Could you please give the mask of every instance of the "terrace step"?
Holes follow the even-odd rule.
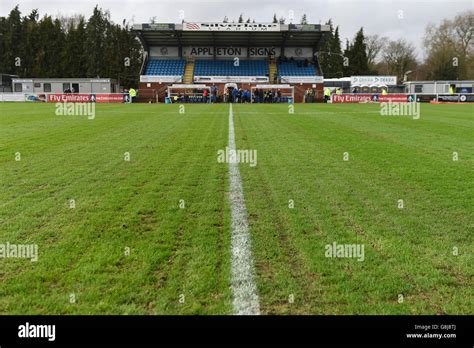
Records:
[[[183,80],[184,83],[187,84],[191,84],[193,83],[194,67],[195,64],[194,61],[189,60],[186,64]]]
[[[277,65],[275,61],[276,60],[271,60],[269,64],[269,78],[270,82],[278,82],[276,81],[277,77],[276,78],[277,71]]]

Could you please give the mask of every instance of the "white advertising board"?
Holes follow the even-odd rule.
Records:
[[[247,31],[253,32],[262,31],[266,32],[271,31],[280,31],[280,23],[232,23],[200,22],[187,22],[183,24],[183,31],[216,31],[249,32]]]
[[[322,83],[325,81],[324,80],[323,76],[282,76],[281,79],[282,82],[293,83]]]
[[[178,57],[179,55],[178,47],[174,47],[168,46],[170,47],[164,46],[151,46],[150,49],[150,57]]]
[[[155,82],[156,83],[162,83],[177,82],[181,82],[182,80],[182,76],[171,76],[151,75],[141,75],[140,78],[140,82],[147,83]]]
[[[259,84],[254,87],[259,88],[266,89],[277,88],[290,88],[291,86],[287,84]]]
[[[231,82],[240,83],[255,83],[260,82],[264,83],[269,81],[269,77],[253,76],[194,76],[194,82],[207,83],[227,83]]]
[[[284,51],[286,57],[303,58],[312,58],[313,54],[313,49],[310,47],[286,47]]]
[[[213,58],[215,54],[216,58],[232,58],[236,57],[243,58],[260,58],[277,57],[281,55],[281,48],[279,47],[266,46],[256,47],[230,47],[194,46],[183,46],[182,53],[183,57]],[[152,46],[150,49],[150,57],[163,58],[178,58],[179,54],[178,47],[166,46]],[[313,49],[310,47],[287,47],[285,50],[285,56],[290,57],[311,59],[313,54]]]
[[[215,53],[216,58],[235,58],[233,57],[246,58],[248,57],[253,58],[266,58],[270,56],[276,56],[280,55],[280,48],[272,47],[251,47],[248,49],[245,47],[215,47],[215,49],[210,46],[185,46],[182,53],[184,57],[194,57],[213,58]]]
[[[351,86],[357,87],[358,86],[389,86],[396,85],[397,83],[397,77],[395,76],[351,76]]]
[[[24,102],[25,100],[25,94],[21,93],[0,93],[0,102]]]

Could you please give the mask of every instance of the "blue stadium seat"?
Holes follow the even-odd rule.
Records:
[[[240,60],[238,66],[234,66],[234,60],[196,60],[195,64],[194,73],[195,76],[264,76],[268,75],[269,71],[268,63],[264,60]]]
[[[144,75],[170,76],[183,76],[185,71],[186,61],[183,59],[166,60],[162,59],[149,59],[147,65]]]
[[[291,61],[287,62],[280,62],[278,65],[278,73],[280,77],[283,76],[316,76],[316,70],[314,66],[310,64],[305,67],[302,61]]]

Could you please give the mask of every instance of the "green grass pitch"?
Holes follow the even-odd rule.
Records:
[[[227,164],[217,162],[217,152],[228,145],[229,105],[185,105],[184,113],[179,113],[179,105],[96,105],[96,119],[79,116],[55,116],[55,104],[0,104],[0,243],[38,244],[38,262],[17,258],[0,258],[0,314],[232,314],[229,181]],[[292,115],[286,105],[233,105],[237,149],[257,150],[257,165],[239,164],[248,215],[261,313],[272,314],[474,314],[474,224],[474,105],[421,105],[421,119],[415,120],[406,116],[381,116],[379,104],[314,105],[296,104]],[[365,259],[325,257],[325,246],[332,243],[365,245]]]

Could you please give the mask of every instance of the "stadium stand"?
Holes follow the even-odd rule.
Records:
[[[214,101],[233,101],[228,92],[232,89],[247,91],[257,90],[257,86],[269,86],[264,92],[273,93],[273,98],[266,98],[275,101],[275,90],[277,94],[276,101],[286,102],[284,97],[291,95],[291,102],[308,102],[308,94],[310,89],[315,96],[310,101],[323,101],[323,74],[319,65],[317,51],[321,45],[324,35],[330,32],[330,26],[317,24],[239,23],[184,22],[180,23],[150,23],[134,24],[133,29],[145,49],[145,57],[150,57],[150,63],[146,58],[140,70],[139,100],[143,102],[166,102],[174,92],[179,99],[179,93],[184,100],[192,103],[195,99],[188,98],[203,95],[203,88],[215,87]],[[174,60],[181,61],[179,72],[165,71],[155,64],[164,64],[158,60]],[[234,66],[235,58],[239,58],[239,66]],[[256,98],[250,98],[252,102],[258,102]],[[195,83],[199,88],[191,88]],[[278,97],[279,88],[282,95]],[[184,86],[179,90],[180,84]]]
[[[317,75],[316,72],[315,67],[308,62],[305,67],[304,61],[298,60],[283,62],[278,63],[278,72],[280,77],[283,76],[313,76]]]
[[[183,59],[149,59],[145,72],[145,75],[170,76],[183,76],[185,71],[186,61]]]
[[[234,66],[234,60],[196,60],[194,72],[194,76],[267,76],[269,73],[269,68],[266,60],[239,60],[239,66]]]

